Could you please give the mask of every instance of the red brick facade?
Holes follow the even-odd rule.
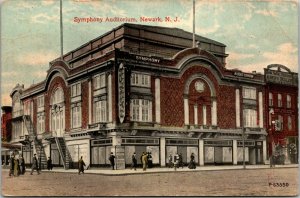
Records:
[[[4,106],[0,109],[2,109],[1,122],[1,132],[2,142],[9,142],[11,138],[12,132],[12,107],[8,106]]]

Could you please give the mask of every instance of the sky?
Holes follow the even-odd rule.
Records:
[[[286,66],[294,72],[298,72],[298,1],[272,0],[274,1],[242,0],[195,0],[196,17],[195,15],[196,34],[218,41],[226,45],[226,52],[229,56],[226,61],[226,68],[231,69],[236,68],[246,72],[256,71],[261,72],[270,64],[281,64]],[[49,68],[49,62],[60,56],[60,8],[60,0],[0,0],[1,4],[1,99],[1,105],[11,105],[10,93],[17,83],[22,84],[27,88],[33,84],[43,81]],[[74,17],[83,18],[91,18],[121,17],[136,18],[138,24],[180,28],[186,31],[192,32],[192,12],[193,0],[63,0],[64,54],[122,24],[117,22],[104,22],[78,23],[74,21]],[[141,22],[139,17],[159,17],[163,19],[167,17],[177,17],[180,21],[176,23],[158,22]]]

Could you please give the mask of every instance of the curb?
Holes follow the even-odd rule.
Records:
[[[160,170],[142,171],[140,170],[136,172],[133,169],[132,172],[126,172],[122,173],[116,172],[119,170],[115,170],[115,173],[110,172],[104,173],[106,172],[86,172],[83,174],[92,174],[110,176],[121,176],[134,175],[149,174],[168,173],[176,173],[191,172],[210,171],[224,171],[241,170],[245,170],[264,169],[273,169],[292,168],[299,168],[298,165],[291,165],[287,166],[279,166],[272,168],[268,166],[262,167],[247,167],[246,165],[246,169],[243,169],[243,167],[236,167],[220,168],[220,169],[212,167],[212,169],[209,169],[209,167],[201,167],[201,169],[183,169],[185,170],[180,169],[180,168],[175,171],[173,168],[169,170]],[[42,173],[61,173],[78,174],[77,170],[75,169],[71,169],[71,171],[60,169],[61,170],[56,170],[48,171],[46,170],[40,172]],[[9,169],[3,169],[2,167],[2,171],[9,171]]]

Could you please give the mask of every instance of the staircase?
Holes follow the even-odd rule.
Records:
[[[55,141],[57,145],[57,147],[59,151],[63,164],[64,168],[67,169],[72,168],[71,165],[73,163],[69,163],[71,162],[71,158],[68,150],[66,146],[65,141],[63,137],[55,137]]]
[[[42,141],[37,139],[37,135],[35,130],[30,116],[28,115],[24,115],[23,118],[23,120],[27,129],[29,137],[30,140],[33,141],[33,144],[36,150],[37,157],[39,160],[39,165],[40,169],[45,169],[47,165],[47,160],[43,145],[42,146]]]

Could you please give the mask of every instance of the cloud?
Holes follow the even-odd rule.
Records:
[[[42,3],[42,5],[47,5],[45,6],[50,5],[51,5],[55,3],[57,1],[53,0],[43,0]]]
[[[227,57],[228,62],[231,61],[241,60],[244,59],[252,58],[256,55],[253,54],[241,53],[232,52],[228,52],[229,54],[228,59]]]
[[[31,66],[41,66],[48,65],[49,62],[53,60],[57,57],[58,57],[58,54],[51,52],[31,52],[33,53],[28,53],[20,55],[17,58],[17,63],[24,66],[26,65],[26,66],[30,65]]]
[[[10,94],[4,94],[6,95],[2,94],[1,102],[1,106],[11,106],[12,105],[12,101],[10,96],[8,95]]]
[[[272,10],[271,12],[271,10],[263,9],[264,10],[259,10],[255,11],[256,14],[260,14],[265,16],[269,16],[276,17],[277,15],[277,13]]]
[[[2,79],[4,76],[4,78],[9,77],[15,77],[19,75],[19,73],[14,71],[9,71],[7,72],[2,72],[1,75]]]
[[[31,22],[34,23],[46,24],[53,21],[58,22],[59,20],[59,15],[53,15],[51,16],[47,14],[43,13],[40,13],[36,15],[31,17]]]
[[[248,47],[252,49],[258,49],[259,48],[258,45],[254,44],[249,44]]]
[[[291,43],[283,43],[276,48],[278,49],[274,52],[264,52],[262,55],[265,59],[271,63],[275,63],[284,65],[288,67],[292,70],[297,71],[298,69],[298,49]]]
[[[205,35],[217,32],[219,30],[220,26],[217,20],[214,20],[214,24],[212,26],[204,28],[198,27],[200,28],[196,28],[196,32],[200,33],[201,34]]]
[[[45,70],[41,70],[43,71],[37,71],[33,72],[33,76],[40,79],[44,79],[46,77],[47,73]]]
[[[117,16],[123,17],[128,16],[129,13],[117,6],[115,6],[119,4],[117,2],[109,1],[90,0],[76,0],[71,2],[72,4],[72,6],[74,6],[78,8],[84,6],[90,6],[90,10],[91,9],[104,16],[104,15]]]
[[[276,47],[275,51],[270,52],[272,51],[262,53],[262,60],[258,61],[254,59],[249,55],[234,53],[235,52],[230,53],[227,60],[228,64],[228,69],[238,68],[239,69],[245,72],[253,72],[251,71],[263,72],[263,68],[266,68],[268,65],[273,64],[281,64],[287,66],[291,71],[298,72],[298,49],[291,43],[284,43]],[[237,65],[239,57],[237,56],[241,56],[240,61],[244,58],[250,58],[253,63],[249,63],[249,61],[245,64],[241,64],[239,61],[239,65]],[[253,58],[257,57],[254,54]]]

